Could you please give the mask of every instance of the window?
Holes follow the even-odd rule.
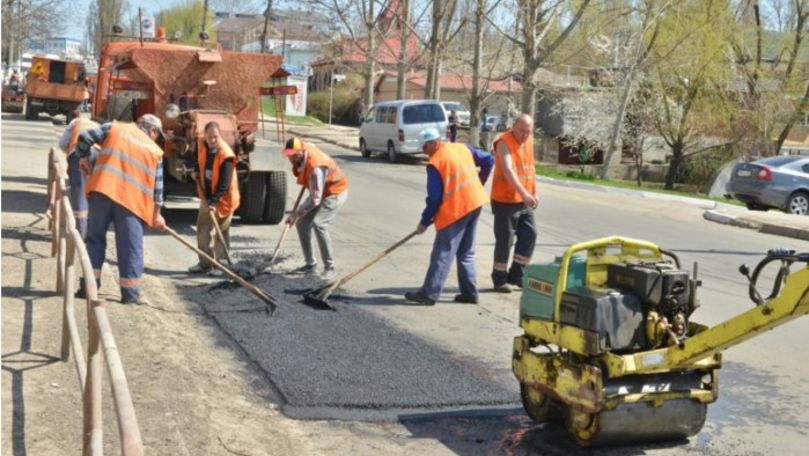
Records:
[[[808,173],[809,173],[809,163],[805,164],[804,164],[802,168],[803,172]]]
[[[380,107],[376,108],[375,118],[375,122],[378,123],[384,123],[386,120],[386,113],[387,108],[385,107]]]
[[[403,124],[411,124],[433,122],[442,122],[446,121],[445,113],[439,104],[431,103],[427,104],[407,105],[403,110]]]
[[[396,122],[397,107],[388,107],[387,110],[388,110],[387,117],[387,123],[391,124],[395,124]]]

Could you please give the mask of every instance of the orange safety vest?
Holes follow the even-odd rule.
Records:
[[[436,168],[441,178],[443,186],[443,196],[434,220],[436,230],[440,230],[453,223],[469,213],[481,207],[489,201],[479,177],[479,174],[472,155],[466,145],[458,143],[443,143],[429,160],[429,164]]]
[[[71,124],[72,129],[70,138],[67,149],[65,152],[66,154],[70,154],[78,143],[78,139],[81,132],[94,128],[98,127],[99,124],[91,120],[84,118],[79,117],[73,120]]]
[[[114,122],[101,146],[94,168],[87,181],[86,193],[97,192],[105,195],[118,204],[126,208],[151,227],[155,210],[154,193],[156,181],[156,168],[163,155],[162,149],[144,132],[135,124]]]
[[[315,146],[310,144],[304,143],[304,150],[306,153],[306,162],[302,174],[297,169],[293,169],[293,173],[297,178],[297,183],[308,188],[309,180],[315,168],[322,167],[327,168],[327,173],[325,185],[323,192],[323,198],[333,195],[337,195],[348,189],[348,184],[344,174],[334,160]]]
[[[232,160],[233,164],[232,176],[229,188],[216,205],[216,209],[219,217],[223,218],[233,214],[240,205],[240,194],[238,188],[238,181],[236,167],[236,158],[235,154],[226,142],[220,137],[217,144],[217,152],[214,156],[214,160],[211,180],[212,192],[217,188],[219,181],[219,174],[222,163],[226,160]],[[198,195],[201,200],[205,198],[204,184],[205,182],[204,175],[208,148],[205,140],[201,139],[198,143],[198,156],[199,178]]]
[[[501,140],[507,147],[511,156],[513,169],[517,178],[529,194],[534,194],[536,187],[536,173],[534,163],[534,149],[533,138],[529,137],[521,146],[515,139],[510,129],[500,136],[494,145],[495,164],[491,196],[492,201],[504,203],[523,203],[522,197],[506,178],[502,161],[497,149]]]

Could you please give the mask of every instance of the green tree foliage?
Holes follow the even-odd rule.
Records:
[[[179,43],[195,44],[199,44],[199,35],[202,24],[204,5],[203,0],[185,0],[171,7],[161,10],[156,16],[156,21],[158,26],[165,27],[168,38],[174,38],[176,31],[180,33]],[[205,21],[209,29],[212,22],[213,12],[209,10],[207,19]],[[213,36],[210,30],[208,35]]]

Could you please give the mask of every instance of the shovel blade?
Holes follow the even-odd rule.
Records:
[[[322,310],[330,310],[335,311],[336,309],[329,304],[327,299],[328,297],[325,293],[315,290],[311,292],[304,293],[303,298],[303,303],[317,309]]]

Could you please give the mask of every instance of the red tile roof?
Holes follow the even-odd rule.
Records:
[[[343,38],[344,53],[333,57],[324,57],[311,64],[313,66],[330,63],[334,61],[345,63],[360,63],[368,61],[364,50],[367,40],[363,39],[356,40],[360,43],[358,44],[348,38]],[[377,64],[392,66],[398,63],[401,46],[401,38],[398,36],[388,37],[384,42],[379,43],[379,49],[376,60]],[[420,56],[419,43],[417,38],[411,34],[408,39],[406,58],[409,63],[420,60]]]
[[[471,75],[447,74],[442,74],[439,79],[439,85],[444,90],[449,90],[464,91],[469,90],[473,87]],[[508,84],[508,80],[500,80],[481,78],[480,84],[482,88],[495,92],[507,92],[509,89]],[[427,76],[426,72],[416,72],[408,74],[407,79],[409,82],[420,87],[425,87],[427,82]],[[519,81],[511,81],[511,92],[522,92],[522,86]],[[385,73],[390,76],[396,76],[396,74],[391,72]]]

